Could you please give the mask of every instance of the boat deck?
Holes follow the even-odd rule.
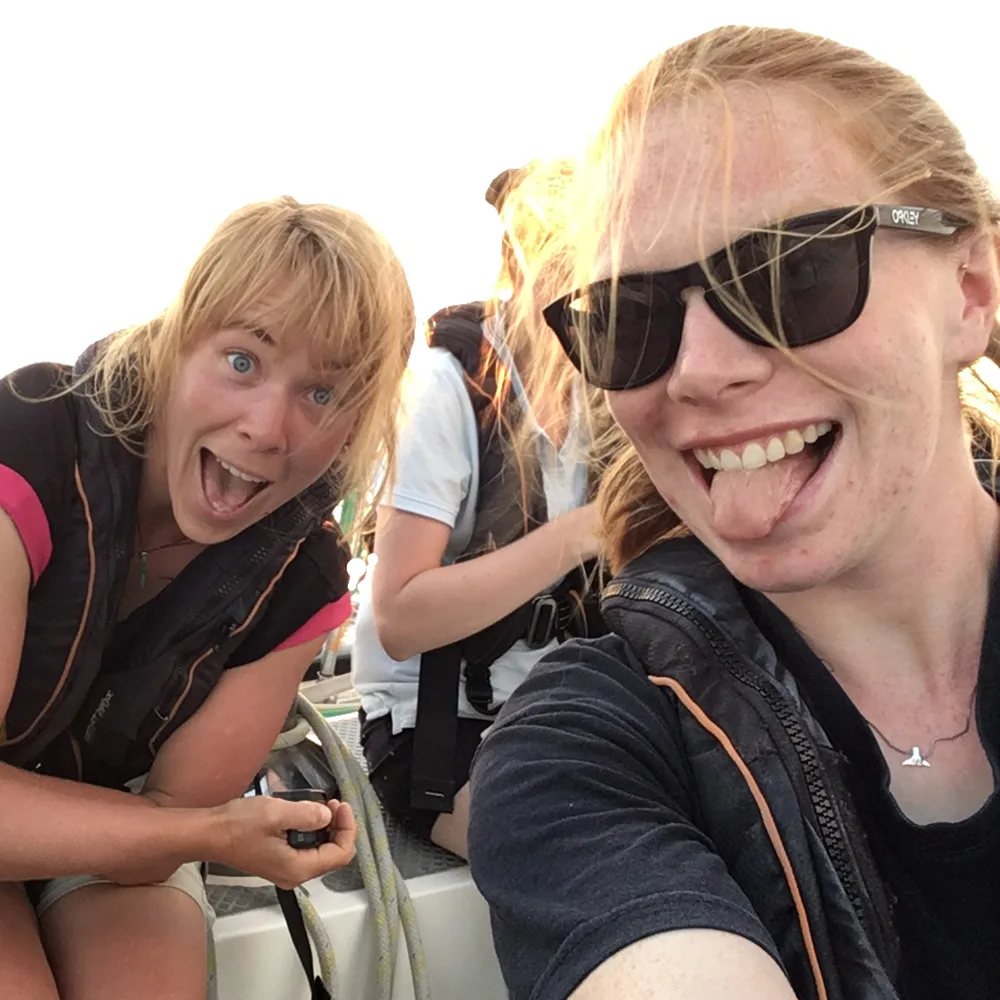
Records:
[[[432,1000],[506,1000],[507,995],[493,949],[486,904],[474,886],[468,867],[461,859],[409,833],[390,816],[385,819],[393,858],[405,879],[416,909],[426,959]],[[271,886],[237,887],[209,883],[208,894],[216,910],[215,941],[219,1000],[308,1000],[309,991]],[[337,963],[341,1000],[377,1000],[375,935],[368,914],[368,902],[356,860],[348,867],[305,886],[332,939]],[[358,722],[354,714],[329,720],[332,727],[363,765]],[[392,1000],[410,1000],[413,995],[405,946],[402,939]]]

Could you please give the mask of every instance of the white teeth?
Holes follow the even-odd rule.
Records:
[[[792,455],[800,453],[804,449],[805,439],[805,435],[796,430],[792,430],[785,433],[784,445],[786,453]]]
[[[216,456],[217,461],[229,473],[239,479],[256,484],[260,484],[268,482],[267,480],[254,477],[223,461]]]
[[[812,444],[833,430],[833,423],[824,421],[817,424],[810,424],[798,429],[792,429],[779,436],[773,436],[766,441],[752,441],[742,447],[742,451],[738,453],[735,448],[725,448],[718,452],[703,448],[694,449],[694,457],[703,468],[716,471],[734,471],[743,470],[752,471],[782,460],[787,455],[800,454],[807,444]]]
[[[781,440],[777,437],[772,437],[768,443],[766,454],[767,461],[772,463],[780,460],[785,457],[786,450]]]
[[[767,455],[764,449],[760,444],[753,442],[745,447],[742,456],[742,465],[745,470],[752,470],[761,468],[768,463]]]
[[[729,449],[725,449],[720,453],[721,471],[735,471],[742,468],[742,463],[740,457],[733,451]]]

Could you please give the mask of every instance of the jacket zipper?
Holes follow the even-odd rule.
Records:
[[[216,653],[228,639],[244,630],[255,618],[265,597],[268,596],[289,565],[298,553],[302,544],[301,538],[294,546],[278,572],[273,575],[271,580],[258,599],[242,623],[234,623],[227,627],[223,639],[204,652],[193,661],[185,674],[181,672],[180,677],[184,677],[184,685],[170,712],[165,717],[155,708],[154,713],[162,722],[148,742],[149,751],[155,756],[157,752],[156,743],[162,733],[172,721],[191,688],[196,670],[204,660]],[[253,558],[257,558],[263,549],[258,549]]]
[[[792,708],[773,688],[760,682],[734,652],[730,641],[711,621],[691,604],[658,588],[619,582],[614,582],[605,589],[604,598],[621,597],[630,600],[655,604],[693,624],[708,641],[719,660],[736,679],[759,694],[778,718],[800,762],[821,838],[839,879],[862,926],[867,927],[868,921],[847,850],[844,834],[825,783],[816,747]]]
[[[270,546],[261,544],[248,555],[238,571],[226,579],[215,588],[214,595],[225,598],[240,583],[244,580],[247,567],[255,566],[273,550]],[[212,622],[215,613],[207,606],[200,614],[196,614],[190,619],[192,632]],[[282,532],[290,537],[297,537],[304,524],[308,523],[308,515],[300,512]],[[303,540],[300,536],[292,548],[292,554],[296,554],[301,547]],[[282,570],[286,567],[290,559],[285,559]]]
[[[178,677],[184,677],[184,685],[179,695],[173,702],[173,706],[166,716],[160,713],[159,708],[154,708],[153,714],[161,720],[161,724],[153,734],[148,742],[148,749],[155,758],[157,751],[156,744],[160,735],[171,722],[185,699],[192,685],[195,673],[199,665],[206,659],[219,650],[221,644],[216,644],[196,658],[190,665],[186,673],[179,673]]]

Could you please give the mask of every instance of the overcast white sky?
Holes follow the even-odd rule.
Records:
[[[482,197],[488,181],[504,167],[576,149],[619,85],[646,59],[675,42],[720,23],[745,22],[798,27],[858,45],[916,75],[957,121],[988,174],[1000,182],[996,66],[1000,3],[957,5],[929,19],[883,0],[810,3],[767,0],[694,4],[635,0],[426,0],[281,0],[266,4],[223,0],[7,2],[0,9],[0,177],[6,197],[0,257],[0,372],[37,359],[70,360],[92,339],[155,314],[169,301],[207,236],[229,211],[249,201],[282,194],[342,204],[364,214],[387,234],[405,264],[422,317],[443,305],[488,294],[496,263],[499,224]]]

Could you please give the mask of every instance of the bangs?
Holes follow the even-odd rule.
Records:
[[[414,337],[414,308],[405,272],[385,237],[353,211],[330,205],[301,203],[285,196],[239,208],[216,230],[190,270],[176,300],[158,317],[110,336],[94,369],[92,397],[114,435],[126,443],[152,425],[166,400],[185,354],[209,335],[238,326],[260,334],[289,351],[304,348],[317,383],[331,389],[335,399],[324,411],[321,425],[351,411],[356,419],[332,469],[341,495],[355,494],[364,511],[359,524],[373,511],[379,495],[371,491],[371,470],[379,464],[393,467],[401,382]]]
[[[186,327],[191,338],[231,326],[260,328],[282,349],[304,349],[319,379],[336,386],[339,395],[349,400],[351,407],[364,406],[383,389],[380,384],[386,361],[406,346],[399,332],[400,318],[412,313],[412,302],[404,274],[389,246],[355,215],[341,210],[336,218],[337,225],[317,226],[312,218],[306,223],[297,212],[282,220],[267,219],[268,226],[248,224],[225,234],[224,253],[208,254],[200,274],[192,273],[185,297]],[[343,409],[331,407],[333,414]]]

